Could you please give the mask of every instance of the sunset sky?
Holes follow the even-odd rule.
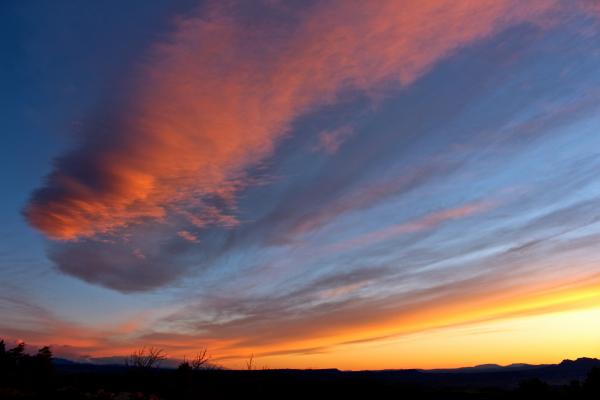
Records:
[[[34,346],[51,344],[56,355],[79,360],[111,361],[143,345],[163,348],[171,359],[180,359],[207,347],[215,363],[238,369],[252,353],[259,367],[361,369],[454,367],[487,363],[549,363],[582,356],[600,356],[600,0],[573,0],[169,1],[14,1],[0,2],[1,61],[0,336],[12,343],[22,340]]]

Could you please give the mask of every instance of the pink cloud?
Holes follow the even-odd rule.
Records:
[[[318,137],[318,142],[314,149],[319,152],[323,152],[330,155],[335,154],[346,139],[354,133],[354,131],[351,127],[347,126],[343,126],[333,130],[329,130],[321,132]]]
[[[198,237],[192,233],[186,230],[182,230],[178,232],[178,236],[179,236],[184,239],[191,242],[198,242]]]
[[[433,229],[446,222],[467,217],[487,211],[495,206],[492,202],[479,201],[456,207],[430,213],[408,222],[390,226],[383,229],[370,232],[356,238],[334,244],[333,246],[336,250],[345,249],[350,249],[359,246],[363,246],[391,239],[398,236]]]

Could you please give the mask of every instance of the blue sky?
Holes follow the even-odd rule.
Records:
[[[340,355],[347,343],[369,343],[398,350],[387,338],[473,324],[596,309],[600,303],[586,291],[600,279],[597,254],[600,153],[598,13],[592,1],[569,7],[559,0],[515,5],[510,1],[493,2],[488,7],[467,2],[358,4],[273,2],[223,5],[193,1],[161,2],[46,3],[31,1],[2,4],[2,137],[1,268],[0,333],[10,339],[50,344],[69,357],[121,355],[142,344],[162,346],[176,358],[206,345],[222,363],[235,363],[252,352],[276,366],[358,366]],[[411,365],[443,366],[431,353]],[[373,356],[369,367],[391,367],[394,361]],[[550,356],[570,356],[573,350],[563,345]]]

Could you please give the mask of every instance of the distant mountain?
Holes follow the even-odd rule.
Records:
[[[420,371],[431,373],[473,373],[492,372],[496,372],[510,370],[522,370],[540,368],[549,366],[545,364],[540,365],[536,365],[520,363],[515,363],[506,366],[502,366],[497,364],[484,364],[471,367],[465,367],[446,369],[440,369],[422,370]]]
[[[438,370],[422,370],[423,375],[428,376],[431,381],[458,385],[465,384],[488,385],[492,386],[499,385],[505,386],[516,385],[525,379],[538,378],[551,384],[567,384],[574,380],[583,380],[593,367],[600,367],[600,360],[593,358],[580,358],[576,360],[565,360],[558,364],[543,365],[513,364],[506,366],[501,366],[493,364],[489,364],[472,367]]]
[[[595,358],[579,358],[575,360],[563,360],[559,365],[560,367],[565,368],[580,368],[587,369],[593,368],[599,366],[600,360]]]
[[[470,374],[509,373],[537,370],[545,374],[553,372],[572,373],[586,372],[595,367],[600,367],[600,360],[595,358],[584,358],[573,360],[564,360],[559,364],[542,364],[538,365],[522,363],[516,363],[504,366],[496,364],[485,364],[469,367],[438,369],[398,369],[363,371],[359,372],[382,372],[413,373],[417,372],[427,374]],[[62,358],[53,358],[53,361],[56,366],[76,366],[91,365],[100,367],[105,366],[110,366],[112,367],[125,365],[125,357],[119,356],[111,357],[96,357],[77,360]],[[161,363],[161,368],[175,368],[180,364],[180,360],[168,359]],[[335,371],[342,372],[337,369],[322,369],[313,371]],[[301,371],[293,369],[284,369],[288,371]]]
[[[515,364],[504,366],[493,364],[485,364],[472,367],[449,369],[417,370],[341,371],[336,369],[320,370],[270,370],[270,373],[309,377],[315,377],[328,378],[335,377],[343,379],[348,378],[360,378],[380,380],[390,380],[420,384],[460,386],[468,385],[483,386],[515,386],[524,379],[538,378],[552,384],[567,384],[574,380],[582,380],[593,367],[600,367],[600,360],[593,358],[580,358],[576,360],[565,360],[558,364],[543,365]],[[102,358],[89,358],[82,362],[59,358],[54,358],[54,363],[58,370],[66,372],[91,371],[117,371],[126,369],[123,357],[106,357]],[[161,365],[162,370],[175,368],[178,364],[178,360],[166,360]],[[228,373],[237,373],[235,370]]]
[[[97,359],[86,357],[78,361],[59,358],[54,359],[53,387],[58,390],[52,394],[68,393],[64,398],[100,398],[95,394],[102,394],[104,398],[130,398],[132,393],[156,393],[163,399],[212,397],[217,398],[241,397],[274,398],[308,398],[316,393],[325,394],[329,397],[391,398],[396,397],[427,400],[438,399],[470,400],[481,399],[560,399],[594,399],[591,383],[598,382],[593,376],[583,384],[591,370],[596,367],[600,368],[600,360],[589,358],[566,360],[558,364],[546,365],[513,364],[505,366],[486,364],[463,368],[439,370],[416,370],[342,371],[336,369],[306,370],[281,369],[277,370],[205,370],[201,371],[175,370],[163,367],[150,370],[132,370],[125,366],[122,358],[103,358]],[[4,380],[0,385],[0,399],[6,393],[13,395],[13,389],[19,390],[19,382],[15,388],[10,381]],[[32,389],[38,390],[37,381]],[[581,384],[572,384],[576,380]],[[56,398],[51,395],[44,398]]]
[[[76,365],[80,364],[79,362],[63,358],[53,358],[52,360],[53,364],[57,366],[70,365]]]
[[[126,357],[120,356],[114,356],[110,357],[91,357],[74,360],[62,358],[53,358],[54,365],[58,367],[69,367],[69,369],[75,369],[79,368],[90,369],[120,369],[125,368]],[[166,369],[175,369],[181,362],[180,360],[170,359],[166,359],[161,362],[160,367]]]

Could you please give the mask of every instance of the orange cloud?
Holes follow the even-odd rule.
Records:
[[[272,367],[318,367],[365,368],[367,364],[374,368],[391,367],[441,367],[442,358],[438,353],[430,352],[395,359],[381,360],[374,349],[381,348],[384,353],[393,352],[398,340],[420,332],[420,337],[435,336],[437,331],[452,329],[465,340],[474,340],[459,329],[471,327],[492,328],[502,321],[502,326],[508,328],[520,321],[528,321],[535,327],[537,316],[556,315],[558,320],[574,312],[597,308],[600,303],[600,276],[595,274],[535,284],[517,279],[492,288],[484,283],[497,279],[490,277],[459,282],[411,294],[412,302],[397,302],[400,296],[365,301],[334,303],[313,309],[307,313],[286,311],[286,317],[273,326],[271,315],[260,321],[251,320],[241,324],[235,320],[197,332],[179,329],[171,330],[160,317],[149,312],[118,324],[89,326],[72,323],[55,317],[41,309],[38,315],[31,315],[29,325],[19,328],[9,321],[0,322],[0,327],[6,339],[21,338],[36,347],[51,344],[58,355],[76,358],[85,355],[99,357],[128,355],[132,350],[142,346],[156,346],[165,350],[171,359],[193,354],[197,349],[208,347],[216,362],[235,368],[251,353],[262,359],[268,359]],[[348,284],[320,294],[324,297],[336,297],[359,288],[361,284]],[[461,348],[461,355],[477,362],[489,362],[474,350]],[[368,357],[344,359],[346,354],[355,352],[371,344]],[[510,342],[517,333],[509,331],[495,338]],[[561,353],[570,351],[572,343],[554,350],[553,356],[559,357]],[[447,331],[439,336],[445,344],[453,342]],[[541,358],[528,358],[513,361],[540,362]],[[514,354],[495,354],[495,357],[514,357],[523,355]],[[590,328],[599,329],[600,325],[583,321]],[[454,357],[453,362],[464,365],[464,359]],[[553,340],[553,332],[548,332],[545,342]],[[539,330],[529,339],[539,340]],[[576,332],[572,332],[571,340],[577,340]]]
[[[509,321],[532,318],[542,315],[574,311],[598,307],[600,296],[598,290],[598,275],[585,282],[554,282],[532,287],[513,283],[493,290],[481,288],[478,293],[465,295],[463,289],[469,288],[471,293],[474,288],[468,287],[471,283],[455,285],[450,292],[423,298],[401,307],[388,303],[386,311],[361,305],[357,307],[340,308],[335,315],[314,315],[307,319],[288,321],[287,327],[277,332],[283,340],[274,340],[270,342],[254,342],[242,340],[236,345],[228,345],[221,349],[220,356],[242,359],[246,353],[253,352],[259,356],[279,355],[282,366],[289,365],[292,359],[296,362],[303,362],[295,356],[298,349],[316,349],[327,354],[323,360],[337,366],[341,354],[351,350],[354,345],[371,342],[382,344],[388,341],[416,333],[431,332],[441,329],[491,324],[497,321]],[[422,356],[412,362],[425,363],[433,361]],[[355,367],[360,367],[361,363],[351,360]],[[400,363],[406,360],[396,360]]]
[[[185,230],[183,230],[178,232],[178,235],[184,239],[189,241],[192,242],[197,242],[198,240],[197,236],[190,232]]]
[[[337,152],[339,148],[346,139],[353,134],[353,129],[349,126],[343,126],[333,130],[324,131],[319,134],[318,143],[315,147],[315,150],[323,152],[327,154],[333,154]]]
[[[400,235],[418,232],[434,228],[445,222],[457,219],[464,218],[486,211],[495,205],[491,202],[485,202],[481,201],[466,204],[458,207],[446,209],[428,214],[409,222],[393,225],[380,230],[374,231],[352,239],[337,243],[332,246],[335,250],[352,248],[356,246],[364,246],[373,243],[391,239]]]
[[[434,64],[463,46],[485,38],[508,26],[535,20],[555,6],[555,1],[545,0],[523,2],[515,0],[439,0],[399,2],[390,0],[377,2],[336,1],[321,3],[305,11],[293,13],[280,21],[249,20],[232,6],[223,10],[217,6],[204,10],[201,15],[181,19],[171,37],[156,46],[136,80],[137,84],[129,94],[131,101],[123,107],[109,112],[104,127],[88,127],[89,135],[80,147],[59,160],[43,188],[35,192],[24,213],[30,223],[52,238],[68,240],[113,232],[145,220],[163,221],[170,215],[192,214],[197,225],[235,224],[236,193],[251,183],[245,171],[271,155],[296,118],[320,106],[337,101],[339,94],[350,89],[378,93],[390,84],[407,85],[429,70]]]
[[[324,354],[318,365],[322,367],[332,366],[357,368],[364,367],[363,361],[340,359],[348,351],[353,351],[366,343],[371,343],[391,349],[390,342],[417,333],[435,334],[439,329],[454,329],[472,326],[492,326],[499,321],[506,321],[508,327],[515,320],[534,320],[537,316],[569,312],[597,307],[600,299],[598,292],[599,285],[598,276],[591,276],[587,281],[554,282],[532,287],[513,283],[495,289],[483,288],[472,296],[473,287],[477,282],[457,284],[447,292],[420,297],[412,304],[400,306],[391,303],[375,309],[363,304],[341,305],[333,315],[325,308],[317,313],[287,319],[276,328],[270,323],[266,326],[259,325],[239,326],[233,335],[214,336],[210,334],[181,334],[169,332],[142,334],[114,344],[96,339],[79,338],[77,333],[65,335],[63,340],[74,346],[98,356],[125,355],[137,346],[152,345],[164,348],[173,357],[182,357],[198,348],[209,346],[215,361],[235,368],[249,354],[253,353],[260,357],[273,357],[272,362],[281,367],[295,366],[311,359],[311,354]],[[399,362],[408,367],[430,363],[429,367],[440,366],[435,354],[426,354],[411,360],[399,359],[389,367],[397,367]],[[249,331],[242,328],[254,330],[272,340],[254,340],[246,335]],[[377,365],[378,360],[374,358],[368,361]],[[464,289],[468,289],[472,294],[466,295]],[[476,358],[478,354],[467,354]]]

